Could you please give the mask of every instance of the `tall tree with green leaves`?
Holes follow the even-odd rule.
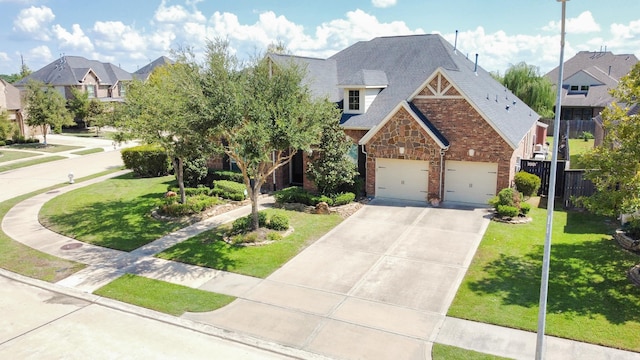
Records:
[[[47,145],[47,136],[49,129],[60,132],[63,126],[68,126],[76,124],[66,107],[66,100],[60,93],[52,87],[40,82],[30,81],[27,86],[25,99],[26,103],[25,108],[27,116],[25,121],[29,126],[40,127],[42,132],[45,146]]]
[[[552,83],[545,77],[539,73],[539,68],[535,66],[526,64],[524,61],[520,63],[510,66],[501,79],[502,84],[511,91],[526,104],[539,114],[542,118],[552,118],[554,115],[553,109],[555,102],[555,94]]]
[[[211,125],[211,129],[224,140],[224,152],[235,161],[242,172],[244,180],[252,205],[252,229],[258,229],[258,196],[263,185],[274,171],[290,162],[297,151],[309,151],[320,142],[324,122],[329,121],[338,121],[335,105],[326,100],[314,100],[308,88],[302,85],[304,70],[294,64],[275,64],[267,57],[256,60],[254,64],[240,71],[238,70],[237,61],[229,52],[228,41],[217,40],[209,44],[207,55],[208,70],[205,74],[203,90],[208,103]]]
[[[602,145],[584,154],[581,159],[586,169],[586,178],[592,181],[597,189],[594,195],[581,199],[586,208],[595,213],[614,216],[624,213],[633,213],[640,209],[640,115],[629,109],[640,106],[640,62],[632,68],[629,74],[621,78],[616,89],[609,91],[617,100],[601,112],[605,134]]]
[[[193,157],[197,154],[207,153],[209,144],[204,137],[199,124],[200,118],[191,100],[201,97],[201,91],[199,87],[199,67],[193,60],[185,56],[174,64],[160,67],[154,70],[147,81],[133,81],[127,90],[123,113],[118,125],[124,130],[129,131],[131,135],[142,140],[147,143],[160,145],[165,150],[172,161],[179,189],[180,203],[185,203],[186,197],[184,186],[184,164],[186,160]]]

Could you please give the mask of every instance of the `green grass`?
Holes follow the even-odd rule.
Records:
[[[91,154],[95,153],[102,152],[105,150],[102,148],[92,148],[88,149],[78,151],[70,153],[72,154],[77,155],[84,155]]]
[[[51,144],[45,145],[41,143],[31,143],[29,144],[16,144],[9,146],[9,148],[16,149],[28,150],[37,151],[41,152],[54,153],[72,150],[83,148],[80,146],[61,145]]]
[[[236,298],[229,296],[205,291],[130,274],[126,274],[121,277],[98,289],[94,293],[101,296],[132,304],[176,316],[180,316],[186,312],[207,312],[220,308],[232,302]]]
[[[89,128],[87,129],[64,129],[61,135],[78,137],[85,138],[90,138],[109,139],[109,140],[113,138],[113,132],[101,130],[97,136],[95,128]]]
[[[592,139],[585,141],[582,139],[569,139],[570,161],[570,165],[572,169],[578,169],[582,168],[582,164],[580,162],[580,158],[582,154],[594,148],[594,140]],[[550,144],[549,148],[552,149],[553,143],[553,137],[547,137],[547,140]]]
[[[637,336],[640,331],[640,288],[633,286],[626,277],[626,271],[640,260],[639,256],[623,251],[610,236],[616,223],[612,220],[581,212],[554,211],[546,334],[640,352],[640,343]],[[546,226],[546,209],[534,208],[530,211],[534,220],[531,224],[513,225],[491,222],[448,314],[455,317],[532,331],[536,331],[543,246]]]
[[[491,360],[508,359],[506,358],[500,357],[469,350],[464,349],[452,346],[435,343],[434,342],[432,350],[432,359],[437,360]]]
[[[85,265],[55,257],[45,253],[35,250],[16,241],[7,236],[4,232],[0,230],[0,267],[22,275],[41,280],[51,282],[56,282],[84,268]],[[61,184],[44,189],[7,200],[0,203],[0,222],[12,207],[22,201],[41,193],[66,186],[68,184]],[[83,178],[77,179],[77,183],[96,177],[102,176],[117,170],[111,170]]]
[[[179,229],[186,224],[175,221],[159,221],[150,216],[151,212],[166,191],[167,187],[173,180],[173,176],[139,179],[129,174],[75,190],[57,197],[46,203],[39,214],[40,222],[51,230],[88,243],[119,250],[130,251],[157,239],[168,233]]]
[[[230,245],[220,239],[225,231],[229,229],[229,225],[208,231],[174,246],[156,255],[161,258],[171,260],[262,278],[267,276],[280,267],[298,253],[306,246],[319,238],[342,221],[342,218],[337,215],[315,215],[277,209],[268,209],[269,216],[274,213],[284,214],[289,217],[291,226],[295,229],[293,233],[283,239],[267,245],[244,247]]]
[[[17,151],[12,151],[4,149],[0,151],[0,162],[4,162],[22,159],[31,157],[36,156],[40,156],[40,154]]]
[[[36,165],[49,162],[60,160],[67,159],[66,157],[62,156],[46,156],[48,157],[43,157],[35,159],[22,161],[14,163],[7,165],[0,166],[0,173],[3,172],[13,170],[20,168]]]

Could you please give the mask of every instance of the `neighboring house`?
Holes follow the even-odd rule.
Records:
[[[620,78],[628,73],[638,61],[635,55],[631,54],[616,55],[610,52],[596,52],[582,51],[564,63],[560,120],[575,120],[590,121],[595,118],[595,127],[596,143],[602,143],[602,125],[599,115],[602,110],[615,99],[608,92],[617,87]],[[545,75],[557,87],[559,69],[557,67]]]
[[[0,113],[7,112],[9,121],[13,123],[18,130],[20,135],[26,137],[30,137],[29,128],[25,125],[22,110],[22,106],[20,90],[11,84],[0,78]]]
[[[87,92],[90,98],[96,98],[104,102],[115,101],[122,101],[125,94],[125,87],[126,83],[132,80],[132,75],[128,72],[115,65],[87,59],[79,56],[63,56],[19,81],[13,84],[23,91],[30,80],[37,81],[52,86],[68,99],[72,96],[71,88],[79,89]]]
[[[408,36],[382,37],[356,43],[327,59],[321,59],[269,54],[275,65],[292,61],[306,65],[307,75],[305,81],[315,96],[326,96],[343,110],[341,125],[354,142],[352,154],[356,155],[360,173],[365,179],[366,196],[422,201],[434,200],[485,205],[500,189],[510,186],[519,166],[519,160],[533,157],[534,145],[544,142],[547,127],[538,122],[539,116],[484,70],[468,59],[439,35],[415,35]],[[278,189],[297,183],[311,190],[314,186],[305,175],[307,154],[298,154],[290,164],[281,168],[274,176],[274,186]]]
[[[153,71],[158,67],[174,63],[174,61],[170,59],[165,56],[162,56],[143,67],[132,73],[133,78],[138,79],[143,81],[147,80]]]

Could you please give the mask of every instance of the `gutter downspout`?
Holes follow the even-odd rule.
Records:
[[[368,154],[366,150],[366,146],[367,145],[363,144],[361,146],[362,151],[365,156],[365,196],[369,197],[368,196],[366,189],[367,178],[368,172]]]
[[[448,146],[444,148],[441,148],[440,155],[440,170],[439,191],[439,195],[441,203],[444,199],[443,198],[443,178],[444,164],[444,160],[445,152],[449,150],[449,146]]]

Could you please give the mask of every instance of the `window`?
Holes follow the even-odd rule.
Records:
[[[126,93],[126,88],[123,83],[119,83],[119,94],[122,98]]]
[[[86,89],[88,96],[88,98],[95,98],[96,94],[95,93],[95,85],[86,85]]]
[[[570,87],[570,91],[573,92],[577,92],[579,88],[577,85],[571,85]]]
[[[349,90],[348,95],[348,109],[351,110],[360,110],[360,91],[358,90]]]
[[[582,85],[580,89],[580,91],[584,92],[588,92],[589,88],[589,86],[587,85]]]

